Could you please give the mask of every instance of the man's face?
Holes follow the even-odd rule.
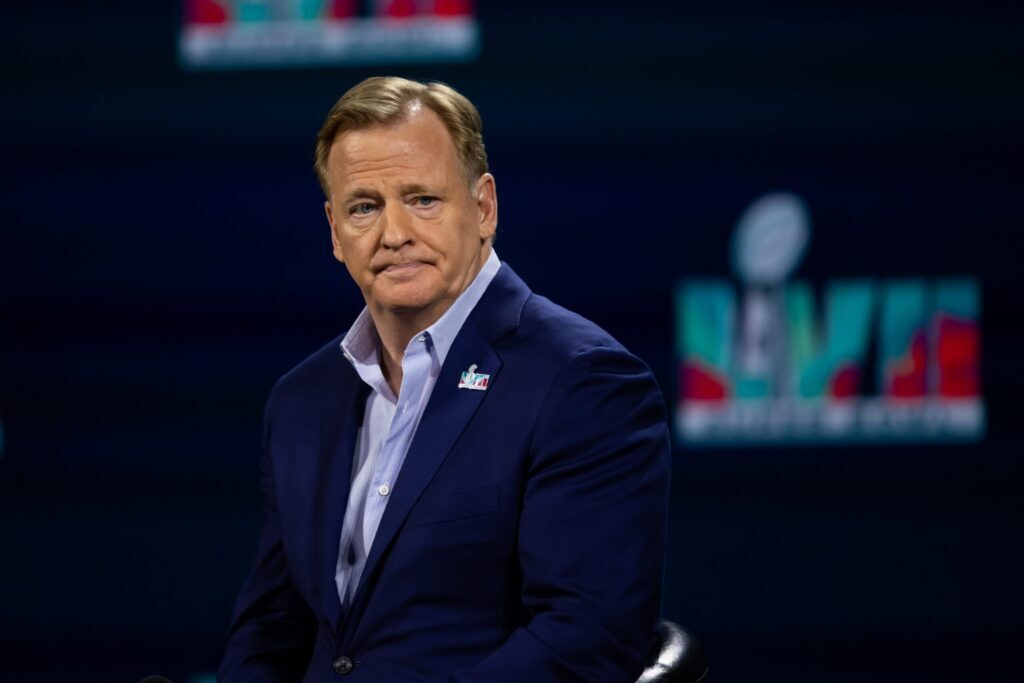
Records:
[[[458,159],[454,143],[440,118],[428,108],[414,105],[414,111],[402,122],[343,133],[331,146],[327,164],[330,196],[325,206],[331,228],[335,258],[344,263],[375,316],[392,314],[426,327],[437,319],[476,276],[490,252],[489,240],[496,228],[496,197],[493,177],[486,173],[470,187]]]

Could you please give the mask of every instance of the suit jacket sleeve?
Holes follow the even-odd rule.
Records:
[[[263,456],[261,460],[261,491],[266,519],[253,569],[242,588],[228,634],[228,643],[218,674],[220,683],[296,681],[301,679],[310,660],[316,632],[315,616],[293,585],[284,551],[277,508],[269,443],[274,392],[270,394],[264,418]]]
[[[670,447],[663,399],[649,370],[642,362],[621,349],[600,347],[578,353],[566,362],[548,392],[534,432],[519,528],[518,550],[523,582],[521,600],[531,619],[511,634],[504,644],[476,667],[453,672],[448,680],[460,683],[508,681],[543,683],[633,683],[642,671],[644,660],[653,644],[660,614],[666,538]]]

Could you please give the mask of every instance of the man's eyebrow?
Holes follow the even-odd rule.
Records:
[[[413,183],[411,184],[404,185],[400,188],[402,195],[415,194],[437,194],[437,192],[426,186],[418,183]]]
[[[381,200],[382,198],[379,192],[367,188],[355,187],[346,193],[343,198],[343,203],[348,203],[357,199],[366,199]]]

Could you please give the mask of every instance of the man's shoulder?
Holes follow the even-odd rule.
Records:
[[[560,364],[572,358],[591,352],[604,352],[631,355],[625,347],[609,333],[591,320],[540,295],[531,294],[523,309],[517,336],[529,345],[533,354],[540,354]]]
[[[289,371],[279,378],[271,392],[271,399],[279,399],[301,397],[313,400],[336,391],[346,375],[353,375],[350,364],[345,358],[340,346],[343,335],[333,339],[310,355]]]
[[[628,355],[625,348],[606,331],[590,320],[532,291],[507,264],[504,263],[470,317],[499,354],[508,358],[520,352],[536,370],[551,369],[546,360],[560,365],[570,358],[591,349],[602,349]]]

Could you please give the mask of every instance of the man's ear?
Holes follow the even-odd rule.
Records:
[[[338,235],[339,226],[337,226],[330,201],[326,199],[324,206],[327,219],[330,226],[332,245],[332,249],[334,256],[339,262],[344,263],[344,259],[342,249]]]
[[[475,188],[476,205],[478,209],[480,237],[482,241],[492,238],[496,232],[497,222],[497,201],[495,180],[492,174],[486,172],[476,181]]]

